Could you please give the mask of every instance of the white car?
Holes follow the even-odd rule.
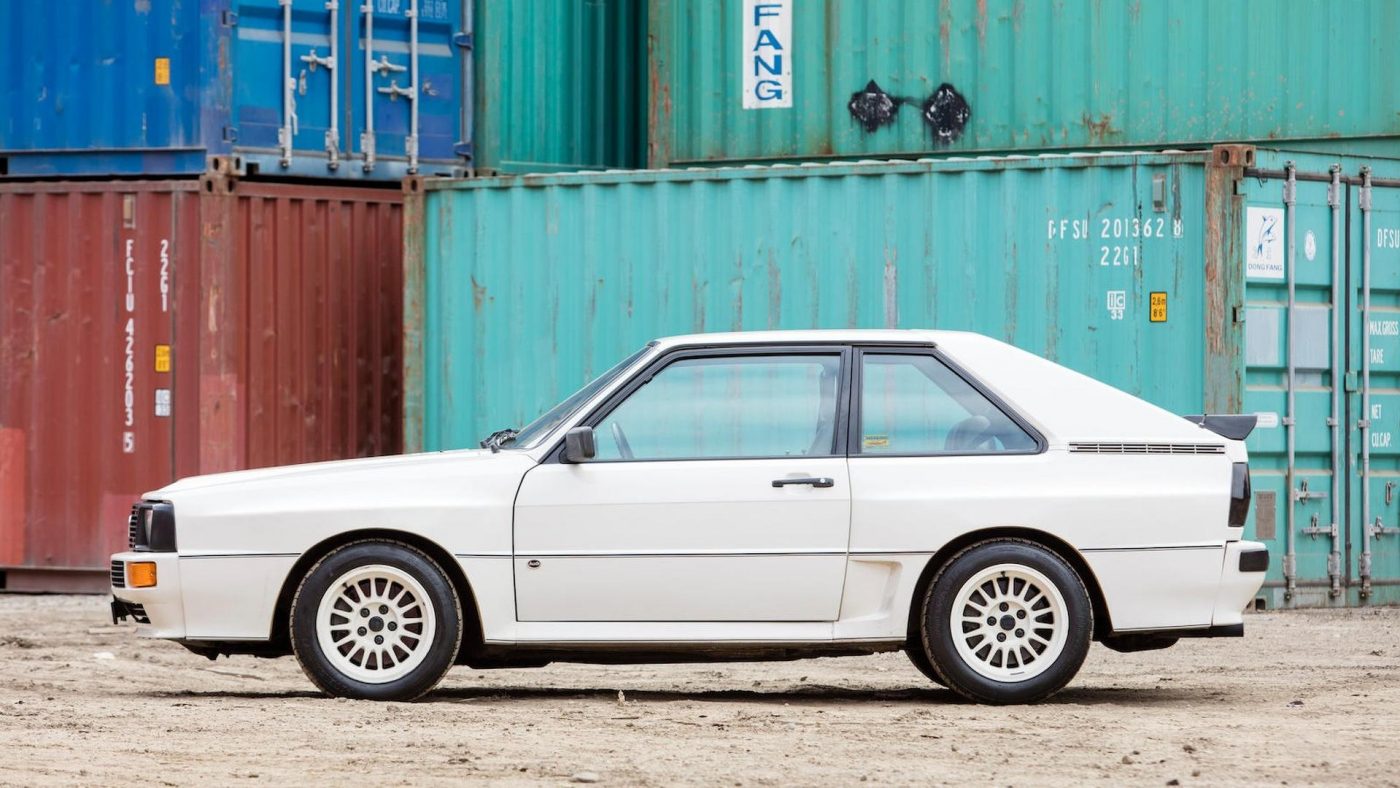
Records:
[[[848,330],[693,335],[653,341],[521,430],[502,430],[475,449],[189,477],[148,495],[132,509],[129,550],[112,556],[113,617],[134,617],[144,636],[176,640],[198,654],[296,655],[311,681],[331,695],[404,701],[426,693],[457,663],[476,668],[542,666],[552,661],[611,663],[784,659],[904,650],[924,675],[968,698],[989,703],[1036,702],[1067,685],[1094,639],[1121,652],[1166,647],[1182,637],[1241,636],[1243,610],[1260,587],[1269,558],[1264,545],[1240,540],[1250,497],[1245,439],[1253,416],[1181,417],[1019,349],[976,334],[934,331]]]

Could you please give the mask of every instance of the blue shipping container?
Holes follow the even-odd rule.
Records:
[[[0,106],[0,173],[14,177],[194,174],[206,170],[211,156],[225,156],[232,171],[245,174],[392,180],[411,173],[458,174],[471,164],[471,0],[108,0],[81,4],[26,2],[10,4],[0,16],[0,61],[6,74]]]

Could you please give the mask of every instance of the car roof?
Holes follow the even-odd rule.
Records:
[[[655,341],[662,348],[692,345],[742,345],[776,343],[919,343],[937,345],[942,340],[965,332],[954,332],[918,329],[828,329],[824,330],[775,330],[707,333],[678,335],[659,338]]]

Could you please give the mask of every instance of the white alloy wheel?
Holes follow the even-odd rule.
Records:
[[[317,641],[326,660],[345,677],[369,684],[384,684],[408,675],[424,661],[433,645],[436,632],[436,617],[432,601],[422,584],[405,570],[381,564],[355,567],[335,580],[322,596],[316,616]]]
[[[1010,683],[1026,681],[1039,675],[1053,665],[1065,647],[1069,623],[1064,599],[1056,585],[1036,569],[1021,564],[1003,563],[982,569],[963,584],[954,598],[949,621],[953,642],[958,654],[968,667],[985,678]]]

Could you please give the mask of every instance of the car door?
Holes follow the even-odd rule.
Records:
[[[839,613],[849,537],[850,493],[844,450],[849,351],[839,346],[677,350],[660,357],[582,422],[595,430],[597,457],[582,463],[559,463],[557,450],[523,479],[514,514],[517,619],[543,622],[834,621]]]

